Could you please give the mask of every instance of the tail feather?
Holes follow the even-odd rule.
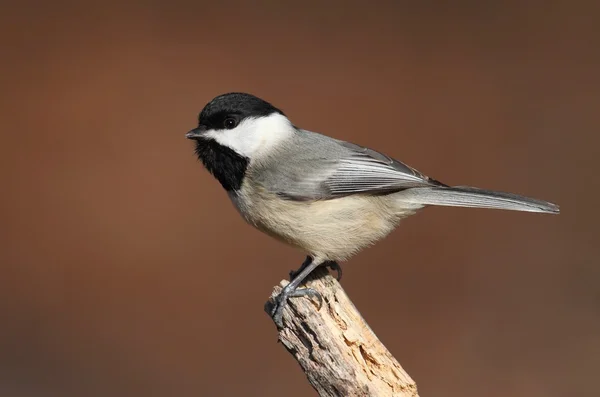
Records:
[[[456,187],[434,187],[412,188],[404,191],[398,196],[403,201],[413,204],[464,207],[485,208],[533,212],[559,214],[559,206],[555,204],[510,193],[492,191],[471,187],[454,186]]]

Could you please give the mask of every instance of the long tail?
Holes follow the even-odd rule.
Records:
[[[454,186],[456,187],[434,187],[412,188],[401,192],[397,197],[402,201],[413,204],[465,207],[485,208],[509,210],[533,212],[559,214],[559,205],[548,202],[508,193],[485,190],[472,187]]]

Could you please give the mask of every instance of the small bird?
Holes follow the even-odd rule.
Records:
[[[261,231],[309,254],[299,270],[290,273],[291,282],[285,286],[277,298],[271,314],[277,326],[283,328],[282,315],[289,297],[311,296],[322,302],[320,294],[311,288],[297,288],[315,268],[322,265],[341,271],[338,262],[346,260],[354,254],[388,235],[402,219],[429,205],[485,208],[559,214],[559,207],[554,204],[513,194],[460,186],[449,186],[427,176],[403,163],[374,150],[303,129],[294,125],[282,111],[264,100],[246,93],[227,93],[214,98],[202,109],[198,119],[198,126],[187,133],[186,137],[195,141],[195,152],[208,171],[218,180],[241,215],[248,223]]]

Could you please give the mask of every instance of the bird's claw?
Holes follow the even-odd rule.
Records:
[[[330,268],[332,271],[336,271],[338,273],[337,274],[336,278],[338,282],[341,281],[342,277],[342,269],[340,265],[337,262],[333,261],[329,261],[331,262],[327,262],[325,266]]]
[[[306,296],[312,298],[316,298],[319,303],[319,311],[321,308],[323,303],[323,299],[320,293],[315,290],[311,288],[306,288],[290,290],[286,290],[285,287],[278,296],[274,299],[275,301],[273,306],[271,310],[271,315],[275,323],[279,329],[283,329],[283,323],[282,319],[283,315],[283,311],[288,304],[288,299],[295,297],[302,297]]]

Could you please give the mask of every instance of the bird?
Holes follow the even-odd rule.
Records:
[[[186,137],[195,141],[195,155],[222,186],[236,209],[246,222],[263,232],[306,253],[306,259],[299,269],[290,273],[291,280],[275,299],[271,314],[278,328],[283,328],[283,312],[290,298],[309,297],[322,301],[321,295],[310,287],[298,288],[317,266],[327,266],[341,273],[339,263],[380,240],[396,228],[401,220],[428,206],[472,207],[558,214],[560,209],[556,204],[519,195],[464,186],[449,186],[420,172],[408,165],[375,150],[298,127],[281,110],[265,100],[248,93],[230,92],[215,97],[205,105],[199,114],[197,127],[187,132]]]

